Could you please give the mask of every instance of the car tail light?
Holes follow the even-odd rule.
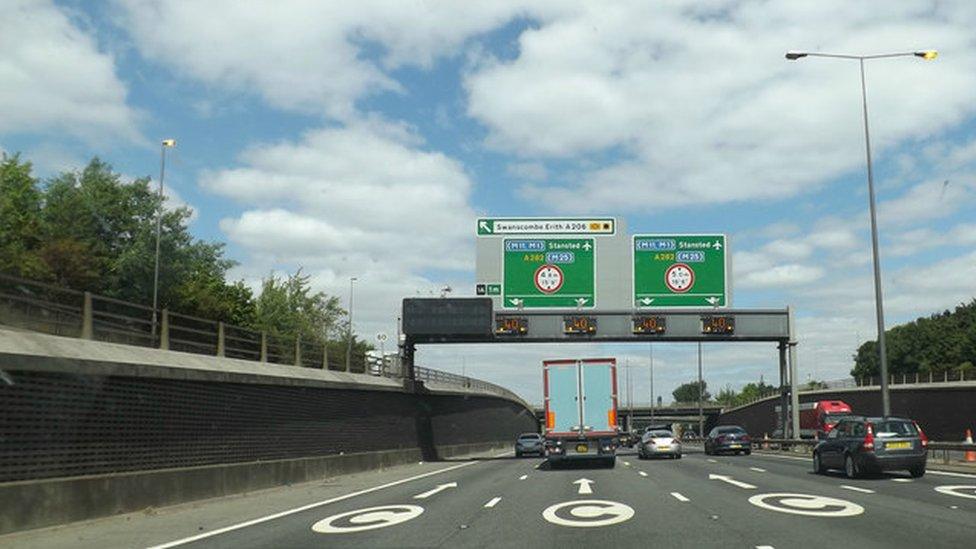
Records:
[[[927,436],[925,435],[923,431],[917,423],[913,421],[913,422],[919,434],[921,445],[923,448],[927,448],[929,440]]]
[[[554,429],[555,423],[555,413],[551,411],[547,411],[546,416],[546,423],[547,429]]]
[[[862,447],[866,450],[873,451],[875,446],[874,440],[873,427],[869,422],[866,426],[866,434],[862,444]]]
[[[721,443],[722,443],[725,441],[726,437],[725,435],[721,435],[717,437],[716,442]]]

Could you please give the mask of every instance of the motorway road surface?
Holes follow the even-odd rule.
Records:
[[[549,470],[542,459],[502,457],[419,464],[147,512],[0,537],[0,547],[163,547],[236,549],[278,547],[295,548],[316,547],[631,547],[653,545],[676,547],[872,547],[973,547],[976,531],[976,475],[930,472],[920,480],[897,474],[851,481],[838,474],[819,476],[811,472],[808,458],[775,455],[709,456],[689,451],[682,460],[640,460],[627,450],[619,455],[616,468],[573,468]]]

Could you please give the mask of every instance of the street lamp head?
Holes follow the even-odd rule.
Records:
[[[785,54],[785,58],[788,60],[797,60],[801,58],[806,57],[809,53],[790,51]]]
[[[925,60],[934,60],[938,56],[938,52],[935,50],[925,50],[919,51],[914,52],[914,55],[921,58]]]
[[[162,146],[165,147],[175,147],[176,145],[176,140],[174,139],[166,139],[162,140]]]

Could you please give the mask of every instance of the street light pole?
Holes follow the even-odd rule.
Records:
[[[871,233],[874,286],[878,340],[878,353],[881,382],[882,416],[887,416],[891,414],[888,370],[880,263],[880,259],[872,160],[871,151],[864,65],[865,60],[885,58],[914,56],[927,60],[935,59],[938,55],[934,49],[924,51],[904,52],[870,55],[858,55],[800,52],[788,52],[785,58],[789,60],[797,60],[804,57],[822,57],[858,60],[860,72],[867,172]]]
[[[347,349],[345,365],[345,372],[351,372],[352,341],[353,333],[352,327],[353,319],[353,299],[354,295],[353,293],[354,283],[358,279],[355,277],[350,277],[349,309],[348,312],[347,341]]]
[[[161,143],[161,155],[160,176],[158,188],[158,201],[156,214],[155,241],[154,280],[153,282],[152,323],[151,327],[153,344],[155,347],[157,340],[157,321],[159,268],[160,258],[161,224],[161,219],[163,207],[163,197],[165,166],[166,148],[175,147],[176,143],[174,139],[164,139]]]

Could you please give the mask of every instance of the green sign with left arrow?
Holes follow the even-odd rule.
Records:
[[[591,238],[516,238],[504,239],[503,260],[502,302],[504,308],[591,308],[595,306],[595,267],[594,254],[595,240]]]

